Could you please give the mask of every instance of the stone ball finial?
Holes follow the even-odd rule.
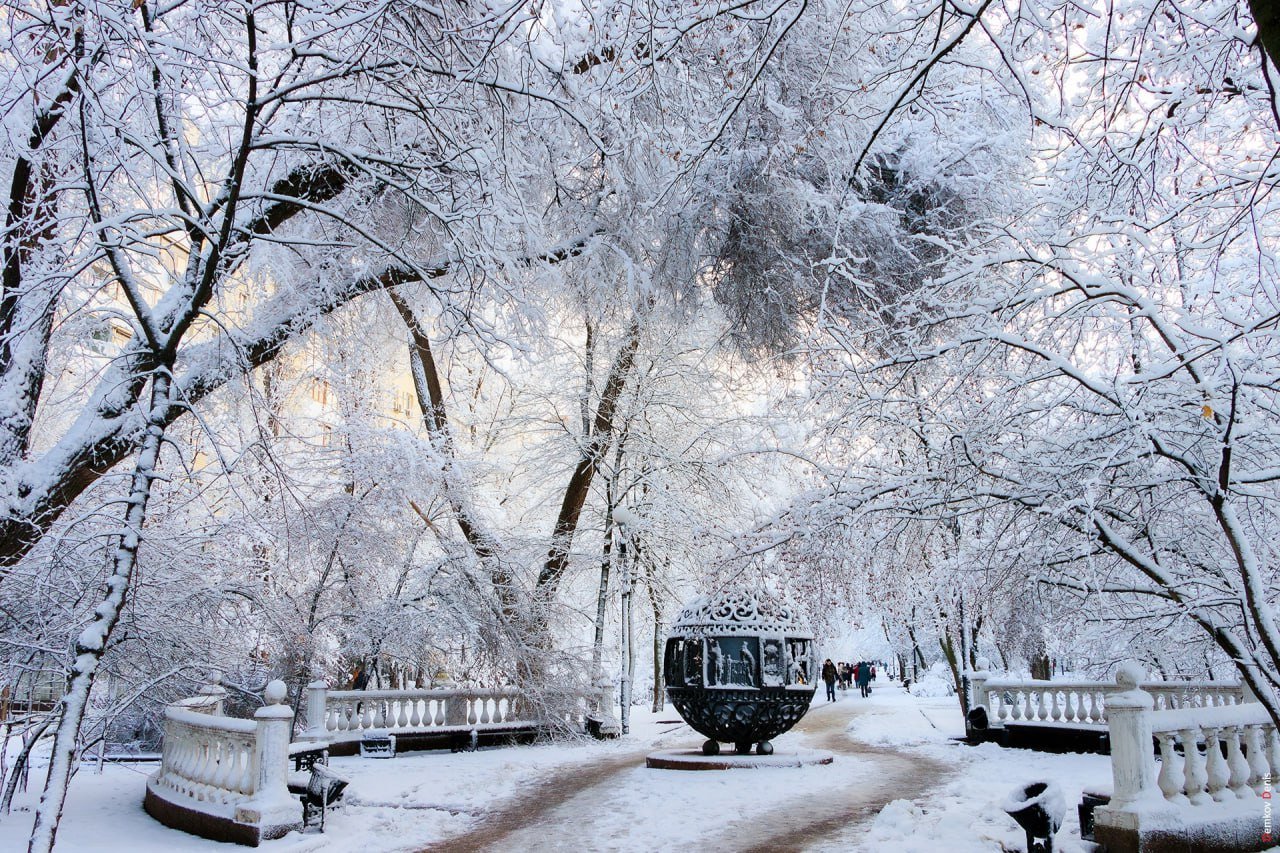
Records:
[[[990,670],[991,666],[991,662],[989,658],[985,657],[978,657],[976,660],[977,669],[984,672]]]
[[[1142,667],[1135,661],[1130,660],[1124,662],[1118,667],[1115,677],[1117,685],[1126,690],[1136,689],[1141,681],[1145,679],[1146,674]]]
[[[279,679],[274,679],[267,684],[264,693],[264,699],[268,705],[278,705],[283,704],[287,696],[287,689],[285,683]]]
[[[209,673],[207,680],[207,684],[214,686],[220,686],[222,682],[222,672],[214,670]]]

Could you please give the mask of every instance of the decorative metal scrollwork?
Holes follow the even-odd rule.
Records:
[[[759,596],[743,591],[731,591],[711,597],[699,598],[685,607],[674,624],[667,643],[664,670],[668,695],[681,716],[696,730],[714,741],[732,742],[740,748],[753,742],[771,751],[768,740],[792,728],[806,712],[816,688],[811,632],[801,619],[797,607],[781,598]],[[704,751],[715,744],[709,741]]]

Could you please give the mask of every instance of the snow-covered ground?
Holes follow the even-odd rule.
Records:
[[[883,696],[877,691],[874,706],[852,718],[849,735],[856,739],[939,759],[954,767],[954,775],[927,796],[914,801],[898,800],[889,803],[866,829],[865,837],[855,849],[862,851],[892,851],[904,853],[945,850],[951,853],[1025,849],[1025,833],[1001,810],[1001,804],[1012,790],[1031,781],[1052,781],[1061,787],[1068,809],[1054,849],[1067,853],[1090,850],[1093,845],[1081,843],[1076,808],[1084,788],[1111,787],[1110,758],[1098,755],[1072,754],[1057,755],[1018,749],[1004,749],[992,743],[971,747],[953,740],[964,735],[963,719],[954,698],[916,698],[899,691],[887,691]],[[814,850],[830,849],[819,845]]]
[[[267,851],[382,851],[451,848],[448,839],[462,837],[477,850],[490,840],[503,849],[578,850],[746,850],[792,836],[814,851],[1021,851],[1024,836],[999,805],[1018,783],[1039,778],[1061,784],[1069,806],[1058,849],[1081,852],[1074,807],[1083,788],[1110,781],[1109,760],[1104,756],[1042,754],[987,745],[973,748],[955,742],[963,727],[954,698],[915,698],[896,688],[881,687],[866,701],[850,691],[832,706],[818,698],[802,732],[789,733],[774,741],[779,752],[811,745],[829,749],[846,728],[848,749],[827,766],[702,772],[645,769],[642,756],[657,748],[694,747],[702,741],[668,708],[658,714],[636,709],[631,736],[615,741],[484,749],[471,753],[413,752],[388,760],[337,758],[333,767],[352,780],[344,805],[330,814],[326,835],[294,835],[263,845]],[[76,776],[59,834],[59,848],[71,851],[226,851],[233,848],[164,828],[141,811],[144,782],[156,765],[111,765],[100,775],[87,766]],[[0,850],[24,850],[35,792],[18,797],[14,813],[0,820]]]

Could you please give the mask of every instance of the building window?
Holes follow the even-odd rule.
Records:
[[[330,425],[321,423],[320,426],[319,443],[321,447],[327,448],[331,446],[332,442],[332,437],[333,431]]]
[[[330,388],[329,384],[326,380],[319,378],[314,378],[312,382],[310,394],[313,400],[322,405],[327,405],[329,398]]]

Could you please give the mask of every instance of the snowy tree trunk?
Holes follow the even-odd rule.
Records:
[[[653,659],[654,689],[651,710],[655,713],[661,712],[665,704],[664,677],[663,665],[664,661],[663,613],[659,596],[655,588],[652,563],[649,563],[647,577],[649,591],[653,614]]]
[[[83,48],[80,30],[84,10],[70,10],[68,0],[52,0],[52,27],[43,41],[45,72],[51,76],[63,67],[63,81],[47,104],[42,104],[38,90],[32,92],[33,119],[25,142],[30,153],[17,158],[11,175],[0,266],[0,397],[9,403],[0,412],[0,465],[11,465],[25,457],[30,447],[31,431],[42,390],[51,331],[63,281],[59,262],[51,260],[41,268],[40,255],[57,242],[57,194],[56,153],[45,150],[80,90],[81,77],[77,63]],[[64,43],[74,42],[74,52],[69,58]]]
[[[157,466],[164,437],[171,378],[167,368],[160,368],[153,376],[147,427],[133,473],[125,513],[124,525],[114,557],[105,597],[95,610],[94,619],[81,633],[76,644],[76,656],[69,675],[67,691],[61,702],[61,715],[55,732],[49,772],[37,811],[28,849],[30,853],[49,853],[53,847],[74,764],[78,739],[96,674],[111,634],[119,618],[133,575],[153,482],[158,476]]]
[[[606,484],[606,510],[599,581],[597,593],[597,604],[594,628],[591,672],[593,676],[601,672],[605,626],[608,598],[608,590],[612,557],[612,550],[614,531],[614,524],[612,512],[613,490],[612,480]]]
[[[621,598],[622,644],[623,670],[620,688],[621,722],[622,735],[628,734],[634,670],[634,649],[632,629],[633,625],[632,614],[632,594],[634,586],[633,573],[630,566],[626,539],[621,539],[619,547],[619,555],[624,573]]]

